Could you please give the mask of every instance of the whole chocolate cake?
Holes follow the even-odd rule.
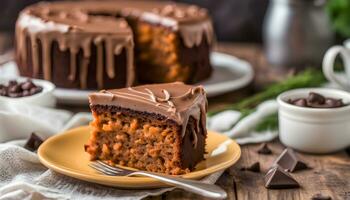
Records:
[[[54,82],[58,87],[87,89],[118,88],[132,85],[136,83],[158,83],[178,81],[189,83],[197,82],[210,76],[211,68],[209,61],[210,47],[213,41],[214,35],[211,20],[206,10],[193,5],[178,4],[161,1],[116,1],[86,1],[39,3],[28,7],[21,12],[16,25],[16,59],[22,76],[44,79]]]
[[[207,105],[206,94],[201,86],[196,87],[177,82],[174,83],[158,84],[147,85],[111,90],[105,90],[90,95],[90,105],[94,119],[90,126],[93,128],[89,141],[85,146],[85,151],[90,154],[92,160],[101,160],[106,161],[110,164],[117,164],[144,170],[169,174],[181,174],[189,172],[194,169],[195,165],[204,159],[205,147],[205,142],[207,134],[206,127],[206,113]]]

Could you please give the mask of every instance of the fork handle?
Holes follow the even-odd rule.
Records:
[[[132,173],[132,175],[140,175],[150,177],[156,179],[165,183],[185,190],[199,195],[211,198],[220,199],[224,199],[227,197],[227,193],[223,189],[218,186],[211,184],[203,183],[198,181],[192,180],[176,177],[164,175],[160,175],[155,173],[149,172],[140,171]]]

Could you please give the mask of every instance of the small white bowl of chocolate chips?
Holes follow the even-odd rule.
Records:
[[[25,78],[24,76],[19,78],[0,78],[0,102],[4,102],[25,103],[32,104],[47,107],[54,107],[56,104],[56,99],[53,94],[54,88],[55,90],[55,85],[50,82],[43,80]]]
[[[302,89],[297,89],[288,91],[281,94],[277,97],[279,108],[278,117],[279,115],[279,136],[282,143],[297,150],[310,153],[329,153],[344,149],[350,145],[350,93],[341,90],[322,88],[306,88]]]

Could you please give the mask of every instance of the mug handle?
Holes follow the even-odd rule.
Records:
[[[336,57],[338,54],[342,56],[341,57],[345,66],[346,67],[350,67],[350,53],[346,51],[348,50],[347,49],[343,47],[338,45],[339,46],[334,46],[329,49],[326,53],[323,60],[323,72],[325,76],[329,81],[334,83],[346,90],[350,89],[350,87],[347,81],[336,76],[334,72],[334,65]]]

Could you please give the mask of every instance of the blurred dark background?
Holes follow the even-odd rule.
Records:
[[[219,41],[230,41],[253,42],[262,42],[262,25],[264,17],[268,4],[269,0],[178,0],[178,2],[183,2],[187,3],[196,4],[200,6],[208,9],[214,21],[214,27]]]
[[[182,2],[199,5],[208,9],[213,19],[216,33],[219,41],[229,41],[252,42],[262,42],[262,24],[269,0],[174,0],[177,2]],[[1,17],[0,22],[0,32],[13,32],[16,19],[19,12],[26,6],[41,1],[39,0],[1,0],[0,12]]]

